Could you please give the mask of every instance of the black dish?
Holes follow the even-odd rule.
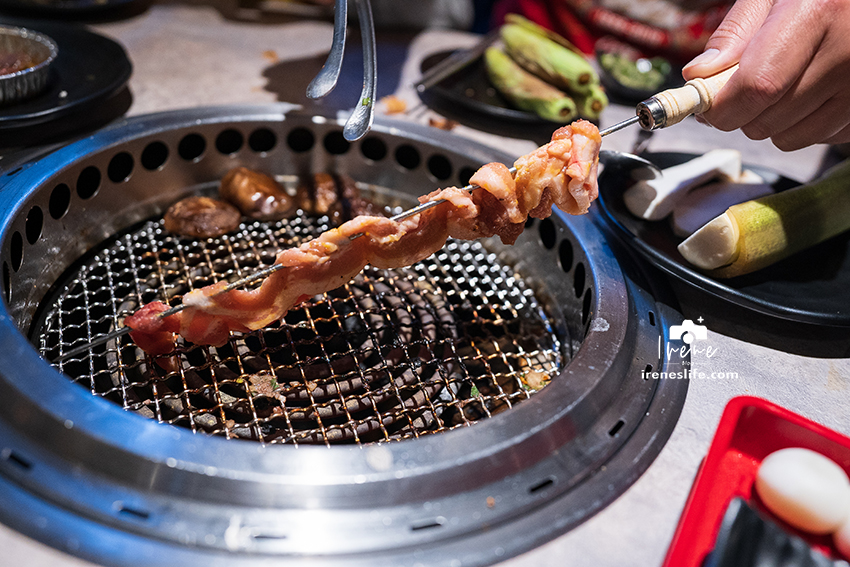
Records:
[[[0,8],[30,13],[33,17],[82,15],[101,12],[132,3],[139,0],[0,0]]]
[[[729,504],[720,526],[714,549],[704,562],[705,567],[756,567],[770,565],[792,567],[839,567],[847,564],[842,561],[834,561],[812,547],[799,536],[786,531],[776,523],[766,518],[741,498],[735,498]]]
[[[505,98],[497,92],[488,79],[483,58],[479,57],[429,89],[428,94],[471,111],[490,118],[515,124],[551,128],[558,123],[542,119],[533,113],[512,108]],[[444,51],[430,55],[421,62],[421,72],[424,73],[451,55],[453,51]]]
[[[32,99],[0,108],[0,133],[46,123],[81,112],[87,112],[106,99],[120,91],[126,84],[132,72],[132,66],[123,48],[117,43],[103,36],[91,32],[80,26],[58,23],[10,18],[0,18],[0,23],[22,26],[44,33],[54,39],[59,48],[59,53],[51,68],[50,83],[44,92]],[[96,119],[95,113],[92,113],[92,120]]]
[[[726,280],[713,279],[691,267],[676,249],[682,239],[674,235],[667,219],[660,221],[647,221],[634,217],[626,208],[622,198],[623,192],[631,181],[627,171],[607,169],[599,177],[600,192],[596,210],[605,223],[611,226],[627,245],[652,264],[673,277],[695,288],[708,293],[732,305],[791,321],[833,327],[850,327],[850,231],[840,235],[755,273]],[[669,167],[696,157],[692,154],[676,153],[656,153],[643,156],[662,168]],[[796,186],[800,183],[764,169],[746,166],[764,177],[779,191]]]

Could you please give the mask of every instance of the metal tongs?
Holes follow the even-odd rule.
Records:
[[[353,141],[360,139],[369,131],[373,122],[377,75],[377,66],[375,46],[376,41],[372,11],[369,0],[355,0],[363,43],[364,77],[363,86],[359,100],[344,128],[343,135],[346,140]],[[309,98],[318,99],[327,96],[336,86],[341,69],[346,39],[348,0],[334,0],[334,29],[331,49],[323,67],[308,86],[306,93]]]

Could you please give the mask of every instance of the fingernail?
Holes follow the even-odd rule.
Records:
[[[694,117],[697,122],[701,124],[710,128],[714,127],[704,118],[702,114],[695,114]]]
[[[688,68],[693,66],[705,64],[709,63],[715,59],[720,53],[720,50],[715,48],[710,48],[705,51],[686,64],[684,68]]]

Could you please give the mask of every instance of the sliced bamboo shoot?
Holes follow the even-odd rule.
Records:
[[[688,261],[703,270],[710,270],[724,266],[733,262],[737,258],[738,252],[739,230],[735,217],[727,211],[712,220],[679,245],[678,250]]]
[[[729,207],[727,211],[704,226],[679,245],[679,250],[686,260],[701,269],[708,270],[713,277],[727,278],[745,274],[764,268],[797,252],[826,240],[850,228],[850,159],[836,166],[816,180],[796,188]]]
[[[688,193],[688,196],[676,205],[671,216],[671,225],[675,235],[685,239],[701,227],[733,205],[768,195],[775,192],[772,186],[766,183],[758,176],[745,169],[743,175],[734,182],[719,181],[699,187]]]

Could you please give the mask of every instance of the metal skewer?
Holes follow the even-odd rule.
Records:
[[[709,109],[717,92],[722,88],[737,69],[737,65],[706,79],[693,79],[681,87],[664,91],[638,104],[635,116],[600,131],[600,136],[604,136],[638,123],[645,130],[653,130],[670,126],[679,122],[691,114],[703,112]],[[132,331],[129,327],[123,327],[60,355],[56,360],[56,363],[85,352],[91,348],[117,338]],[[265,278],[285,266],[274,264],[229,284],[213,296],[225,293],[252,282]],[[391,217],[393,221],[403,220],[444,202],[442,199],[424,203]],[[639,162],[658,171],[657,167],[642,158],[619,152],[603,151],[599,153],[602,160],[604,154],[616,159],[626,159],[631,162]],[[369,35],[367,30],[371,27],[371,11],[368,0],[357,0],[361,18],[366,17],[368,12],[369,21],[364,23],[364,34]],[[188,306],[181,304],[159,314],[158,317],[167,317],[183,310]],[[474,185],[467,185],[463,190],[472,191],[478,187]],[[374,73],[374,68],[370,71],[367,64],[367,84],[370,73]],[[516,168],[510,168],[511,175],[516,174]],[[370,44],[370,38],[364,38],[364,42]],[[363,235],[355,234],[352,239]],[[375,49],[372,41],[370,49]],[[369,54],[364,53],[367,59]]]
[[[57,363],[77,355],[84,353],[93,347],[97,346],[118,338],[131,332],[132,328],[125,326],[93,340],[89,342],[69,350],[55,359]],[[214,297],[231,291],[245,285],[267,277],[284,267],[282,264],[273,264],[229,284],[211,296]],[[189,306],[185,304],[180,304],[160,313],[155,316],[158,318],[162,318],[170,316],[180,312]]]
[[[604,137],[609,134],[619,131],[634,124],[639,123],[641,119],[639,115],[635,115],[635,116],[602,130],[600,130],[600,136]]]
[[[131,328],[125,326],[65,352],[55,359],[57,363],[86,352],[91,348],[121,337],[131,332]],[[285,267],[281,264],[273,264],[249,275],[232,282],[211,296],[215,297],[267,277]],[[600,152],[600,159],[624,159],[637,165],[651,168],[657,171],[658,169],[654,164],[640,157],[614,151],[604,150]],[[392,216],[390,220],[396,222],[409,218],[445,202],[444,198],[426,202]],[[601,131],[599,135],[604,136],[629,126],[637,122],[637,116]],[[187,304],[180,304],[156,315],[157,318],[164,318],[180,312],[187,308]],[[461,189],[470,192],[480,187],[476,185],[470,184]],[[518,171],[514,166],[508,169],[512,176]],[[362,232],[351,236],[352,240],[362,236]]]

